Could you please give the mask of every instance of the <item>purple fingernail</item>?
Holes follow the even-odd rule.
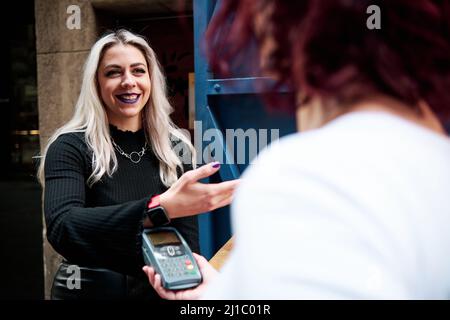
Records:
[[[211,166],[214,168],[219,168],[220,167],[220,163],[218,162],[214,164]]]

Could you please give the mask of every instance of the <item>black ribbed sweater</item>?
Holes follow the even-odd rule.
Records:
[[[49,146],[45,162],[45,187],[44,208],[47,230],[47,238],[54,249],[72,263],[84,266],[105,268],[130,275],[143,274],[142,270],[143,262],[140,239],[145,206],[151,195],[163,193],[167,188],[163,185],[159,176],[159,163],[150,146],[139,163],[135,164],[117,152],[118,170],[110,177],[104,175],[100,181],[89,188],[86,182],[92,171],[92,153],[85,142],[84,133],[69,133],[62,135]],[[140,151],[146,142],[143,130],[137,132],[121,131],[110,125],[111,136],[124,152]],[[175,219],[170,223],[183,235],[193,251],[199,252],[197,216]],[[185,171],[190,170],[192,166],[185,166]]]

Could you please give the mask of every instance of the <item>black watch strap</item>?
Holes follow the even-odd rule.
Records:
[[[156,227],[166,225],[170,223],[170,219],[167,213],[164,208],[160,205],[159,200],[159,195],[154,195],[156,196],[152,196],[150,200],[147,204],[147,215],[149,219],[155,228]]]

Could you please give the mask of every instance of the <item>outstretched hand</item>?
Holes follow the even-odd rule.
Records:
[[[174,291],[163,288],[161,282],[161,276],[155,272],[154,267],[144,266],[143,270],[147,275],[150,283],[158,294],[164,299],[173,300],[195,300],[200,298],[208,284],[218,273],[204,257],[197,254],[193,253],[202,275],[202,283],[198,286],[194,288],[182,290],[178,290]]]
[[[210,176],[219,170],[220,166],[219,162],[213,162],[196,169],[185,172],[167,191],[160,195],[160,204],[164,207],[170,218],[176,218],[193,215],[214,210],[227,205],[231,203],[234,191],[239,182],[239,179],[219,183],[209,184],[205,184],[197,181]]]

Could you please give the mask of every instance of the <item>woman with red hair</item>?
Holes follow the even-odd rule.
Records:
[[[232,73],[234,62],[239,60],[249,43],[256,42],[262,73],[274,77],[279,86],[288,86],[294,94],[293,113],[296,117],[300,133],[289,136],[265,150],[245,173],[232,207],[235,248],[218,276],[203,258],[199,260],[205,279],[204,284],[191,291],[171,292],[161,288],[159,275],[146,268],[151,283],[163,298],[256,299],[445,299],[450,291],[450,196],[450,142],[442,126],[450,115],[450,1],[427,0],[410,1],[322,0],[297,1],[275,0],[229,0],[223,2],[207,33],[207,47],[212,68],[223,75]],[[378,19],[377,28],[369,28],[368,19]],[[379,10],[367,10],[374,4]],[[273,93],[268,100],[277,101]]]

